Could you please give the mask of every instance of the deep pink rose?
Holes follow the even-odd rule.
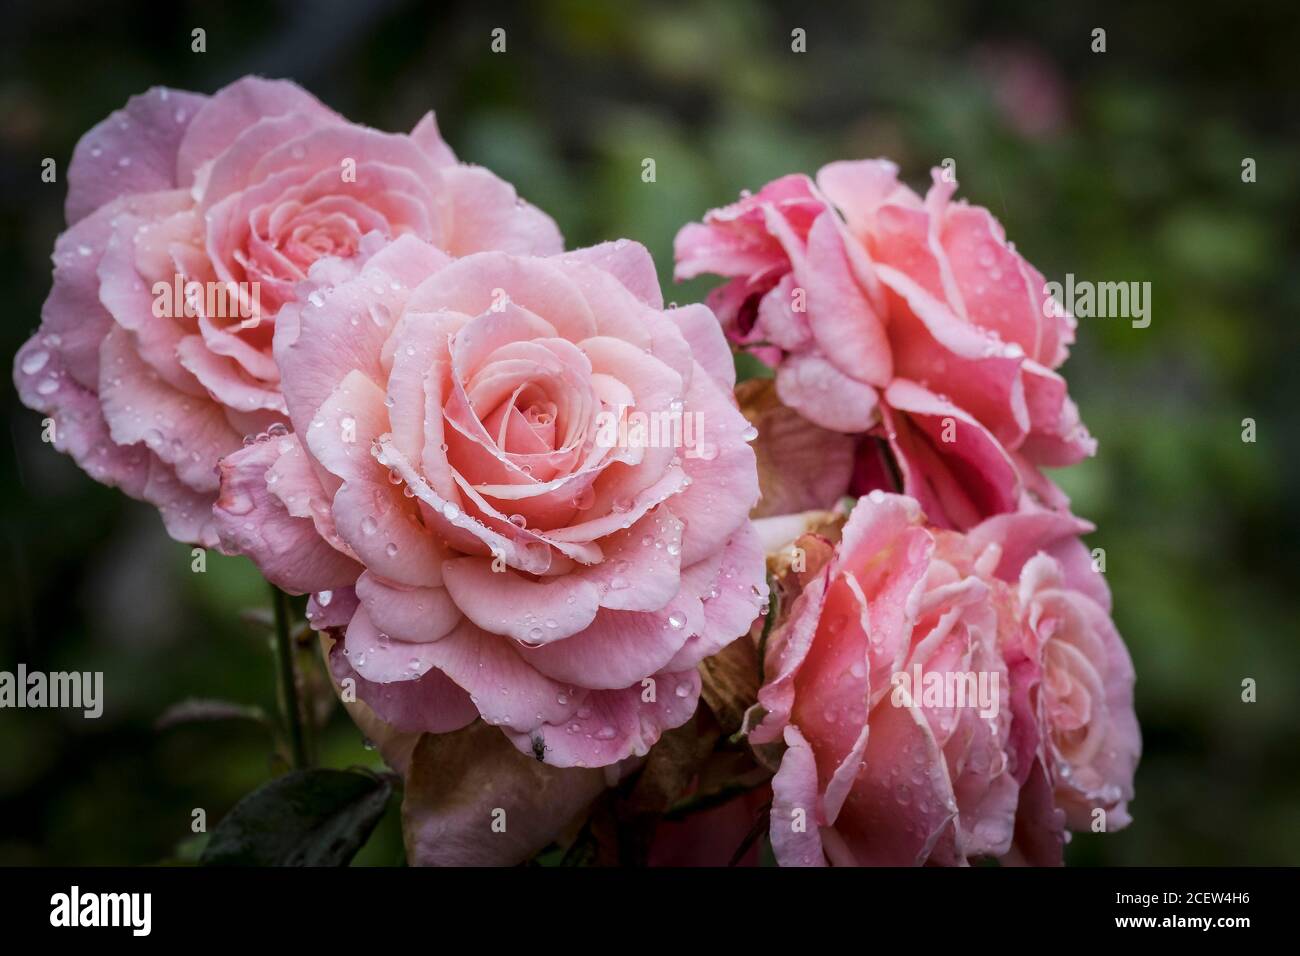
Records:
[[[209,546],[217,541],[210,514],[217,488],[216,463],[249,436],[286,423],[286,410],[270,345],[277,315],[315,260],[328,255],[345,261],[400,235],[415,235],[456,256],[485,249],[548,254],[562,248],[558,230],[547,216],[518,201],[513,188],[483,169],[458,163],[428,113],[409,135],[389,134],[349,123],[293,83],[245,77],[210,97],[157,87],[131,101],[81,138],[68,169],[67,228],[55,245],[53,288],[43,308],[41,327],[15,358],[15,381],[24,403],[55,419],[55,447],[67,452],[94,478],[157,505],[172,537]]]
[[[646,751],[665,728],[678,726],[694,712],[701,684],[696,664],[748,630],[766,596],[763,551],[746,515],[759,496],[751,433],[732,396],[735,370],[715,317],[702,305],[664,310],[652,260],[642,246],[623,241],[547,258],[481,252],[455,261],[428,244],[404,236],[368,260],[360,273],[334,282],[332,262],[317,264],[321,285],[280,313],[274,349],[295,434],[267,439],[230,455],[222,464],[222,493],[215,512],[225,547],[251,555],[269,579],[289,590],[315,593],[310,613],[317,628],[346,625],[346,637],[333,653],[336,678],[355,676],[360,695],[382,718],[402,730],[449,731],[478,718],[499,725],[520,750],[558,766],[603,766]],[[637,440],[604,427],[639,416],[691,422],[690,442]]]
[[[1015,510],[1028,498],[1059,507],[1063,497],[1033,466],[1065,466],[1093,453],[1094,446],[1057,372],[1073,338],[1074,320],[1049,303],[1043,277],[1016,252],[989,211],[951,200],[956,181],[935,170],[934,184],[924,199],[898,181],[896,166],[886,161],[837,162],[821,168],[815,185],[804,176],[787,176],[681,230],[675,243],[679,280],[713,272],[731,279],[709,297],[730,338],[776,368],[776,386],[783,401],[820,426],[846,433],[869,433],[887,439],[902,472],[903,490],[920,501],[932,523],[966,529],[986,516]],[[869,467],[859,477],[880,479]]]
[[[1111,594],[1078,535],[1091,530],[1090,524],[1068,516],[1035,512],[993,517],[971,531],[962,545],[969,557],[982,553],[985,572],[1012,583],[1016,589],[1018,626],[1002,647],[1012,679],[1013,735],[1018,779],[1022,784],[1014,858],[1035,864],[1060,863],[1065,830],[1118,830],[1130,822],[1127,804],[1134,794],[1133,779],[1141,751],[1141,736],[1132,701],[1135,676],[1130,656],[1111,619]]]
[[[1012,843],[1018,791],[1011,751],[1012,709],[1007,669],[999,647],[1015,617],[999,610],[1010,601],[1011,587],[961,570],[947,559],[945,533],[927,528],[921,509],[911,498],[874,492],[856,504],[829,561],[806,569],[807,582],[766,649],[766,681],[758,696],[766,713],[749,738],[756,745],[784,740],[787,746],[774,780],[770,835],[777,861],[783,865],[959,865],[972,858],[1005,855]]]

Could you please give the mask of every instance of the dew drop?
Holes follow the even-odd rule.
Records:
[[[26,355],[21,364],[21,369],[24,374],[33,375],[40,371],[47,364],[49,357],[48,352],[41,350],[37,350]]]

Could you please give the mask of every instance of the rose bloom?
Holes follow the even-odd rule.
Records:
[[[55,244],[53,287],[42,311],[41,327],[15,358],[15,381],[24,403],[54,418],[54,442],[94,478],[158,506],[172,537],[209,546],[217,541],[210,514],[217,488],[216,463],[249,436],[286,423],[286,408],[270,346],[276,317],[314,262],[327,255],[345,261],[400,235],[415,235],[454,255],[489,249],[548,254],[563,247],[557,229],[547,216],[517,200],[514,189],[484,169],[458,164],[428,113],[409,135],[388,134],[349,123],[293,83],[249,77],[208,96],[157,88],[134,98],[81,138],[68,169],[67,228]]]
[[[1109,831],[1125,826],[1141,742],[1132,703],[1133,667],[1109,616],[1109,593],[1077,536],[1092,527],[1074,518],[1042,510],[994,517],[965,534],[928,527],[913,499],[875,492],[858,502],[836,543],[827,512],[758,521],[766,543],[789,566],[791,553],[803,554],[804,570],[779,575],[794,601],[768,642],[767,681],[758,698],[766,713],[749,737],[756,746],[782,739],[788,745],[773,783],[772,844],[782,865],[959,864],[975,857],[997,856],[1007,863],[1060,864],[1067,828],[1091,829],[1101,809]],[[924,674],[985,677],[992,696],[964,706],[929,698],[915,679],[918,662]]]
[[[1012,733],[1021,790],[1012,860],[1038,864],[1060,862],[1066,830],[1118,830],[1130,822],[1127,804],[1134,794],[1133,779],[1141,751],[1141,736],[1133,705],[1134,668],[1124,643],[1112,621],[1110,592],[1078,535],[1092,530],[1092,525],[1067,515],[1039,512],[997,516],[974,528],[952,551],[984,565],[984,573],[1011,583],[1016,589],[1015,611],[1019,625],[1002,647],[1010,671],[1014,717]]]
[[[450,731],[481,717],[501,728],[519,749],[557,766],[604,766],[647,750],[665,728],[677,727],[694,712],[701,687],[696,664],[748,630],[766,597],[763,552],[747,516],[759,493],[750,430],[733,399],[734,366],[715,317],[702,305],[664,310],[652,261],[643,247],[625,241],[547,258],[481,252],[455,261],[428,243],[404,236],[370,258],[359,274],[333,282],[333,263],[317,264],[321,285],[281,311],[273,345],[294,434],[262,440],[225,458],[216,514],[225,548],[249,555],[281,588],[316,594],[309,610],[316,628],[347,628],[332,657],[337,679],[355,678],[359,696],[398,730]],[[664,421],[690,419],[694,444],[600,439],[606,423],[630,410]]]
[[[787,748],[774,778],[770,838],[780,865],[959,865],[971,858],[1006,854],[1013,840],[1018,788],[1010,749],[1012,716],[1007,669],[999,645],[1012,619],[997,612],[1009,589],[961,572],[945,558],[939,534],[927,528],[920,508],[912,498],[875,492],[857,502],[833,550],[812,534],[796,539],[807,564],[801,572],[803,583],[784,623],[770,636],[766,657],[767,681],[757,697],[766,714],[749,735],[756,746],[784,739]],[[965,699],[928,692],[927,683],[968,684]]]
[[[899,182],[895,164],[879,160],[834,163],[820,169],[815,185],[806,176],[789,175],[681,230],[676,239],[677,279],[713,272],[731,279],[708,299],[732,340],[776,367],[776,387],[782,401],[819,426],[848,434],[869,433],[886,441],[902,474],[904,492],[920,501],[932,524],[963,529],[990,515],[1014,511],[1028,499],[1060,507],[1065,498],[1035,467],[1074,464],[1095,449],[1056,369],[1065,361],[1075,321],[1049,301],[1042,276],[1005,239],[1002,228],[987,210],[951,200],[957,183],[935,169],[933,185],[924,199]],[[854,490],[892,487],[874,445],[864,445]]]

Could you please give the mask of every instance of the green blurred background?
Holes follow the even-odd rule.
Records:
[[[841,158],[891,156],[917,188],[946,156],[956,160],[961,196],[991,208],[1019,249],[1049,277],[1151,282],[1152,325],[1134,330],[1125,319],[1083,319],[1066,375],[1101,453],[1057,478],[1099,529],[1120,628],[1132,648],[1145,746],[1131,828],[1119,834],[1078,836],[1067,852],[1072,864],[1300,864],[1300,641],[1296,621],[1300,526],[1295,467],[1300,272],[1296,271],[1299,90],[1294,57],[1300,26],[1293,0],[1202,9],[1134,2],[1077,13],[1033,0],[880,4],[540,2],[525,4],[370,2],[120,5],[50,0],[5,8],[0,85],[0,293],[6,309],[1,353],[11,356],[35,326],[50,280],[49,253],[62,224],[63,172],[77,137],[133,94],[157,83],[208,92],[247,72],[294,78],[351,119],[384,129],[408,130],[429,107],[461,158],[490,166],[557,219],[570,246],[629,236],[651,247],[670,300],[701,298],[709,282],[671,287],[671,240],[678,226],[778,175]],[[0,864],[139,863],[186,856],[192,808],[205,808],[210,825],[275,770],[264,728],[240,720],[154,730],[156,717],[185,697],[220,698],[274,708],[274,684],[265,633],[238,612],[267,604],[264,585],[248,563],[211,555],[206,574],[191,573],[189,549],[168,540],[154,511],[96,484],[39,440],[39,418],[2,389],[7,429],[0,500],[0,669],[104,670],[108,706],[97,722],[63,711],[0,711]],[[377,764],[351,723],[335,712],[322,745],[329,765]],[[357,862],[400,862],[400,835],[391,812]],[[60,183],[40,182],[43,157],[58,159]],[[207,53],[190,52],[192,28],[207,30]],[[506,53],[490,52],[491,30],[507,30]],[[1258,681],[1258,702],[1242,703],[1241,681]],[[1242,419],[1257,420],[1258,441],[1242,442]],[[641,182],[641,161],[655,158],[657,182]],[[791,52],[793,29],[806,30],[807,53]],[[1106,53],[1091,52],[1095,27],[1106,29]],[[1242,183],[1244,158],[1256,160],[1257,182]]]

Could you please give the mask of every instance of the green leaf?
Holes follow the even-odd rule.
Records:
[[[210,838],[210,833],[197,833],[179,841],[175,845],[170,856],[160,861],[159,866],[194,866],[199,865],[204,850]]]
[[[392,789],[382,777],[360,772],[323,769],[292,772],[274,780],[243,798],[213,831],[200,862],[206,865],[291,866],[345,866],[365,843],[385,811]]]

